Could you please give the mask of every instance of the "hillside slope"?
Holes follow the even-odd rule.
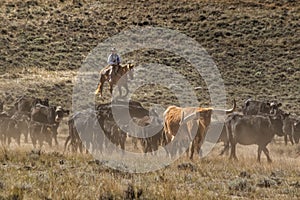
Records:
[[[0,19],[1,30],[0,39],[0,73],[4,83],[10,84],[11,80],[22,77],[26,79],[31,73],[24,74],[24,68],[41,68],[47,71],[70,70],[76,71],[90,52],[102,41],[127,29],[132,26],[144,27],[149,26],[169,28],[180,32],[194,39],[208,51],[218,67],[224,80],[228,98],[237,98],[240,105],[249,96],[260,99],[271,99],[276,98],[284,103],[284,108],[299,114],[300,92],[300,30],[299,26],[300,16],[300,2],[291,0],[277,1],[254,1],[250,0],[240,1],[178,1],[174,2],[170,0],[160,1],[156,0],[142,1],[123,1],[119,0],[111,1],[104,0],[100,1],[72,1],[68,0],[52,1],[31,0],[23,1],[3,0],[0,5],[1,12]],[[183,68],[182,73],[193,78],[193,73],[188,73],[184,68],[186,62],[171,55],[158,53],[148,50],[122,56],[128,61],[133,60],[138,63],[151,62]],[[69,105],[68,101],[71,95],[73,74],[66,81],[57,83],[62,85],[61,89],[66,96],[54,101]],[[34,94],[55,96],[56,89],[51,82],[43,88],[39,88]],[[149,101],[153,99],[157,102],[167,99],[166,105],[172,103],[173,98],[166,98],[162,95],[158,94],[147,97]],[[199,94],[199,99],[204,99],[203,104],[208,104],[207,94]],[[21,92],[9,91],[12,96],[20,95]],[[33,87],[24,82],[23,86]],[[201,84],[196,81],[195,86]],[[29,95],[32,91],[26,90]],[[138,94],[136,99],[141,100]],[[147,87],[144,92],[147,93]]]

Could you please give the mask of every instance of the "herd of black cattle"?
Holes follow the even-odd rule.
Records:
[[[14,104],[14,108],[8,112],[4,110],[4,103],[0,101],[0,141],[2,145],[9,147],[13,138],[18,145],[21,145],[21,136],[23,135],[25,143],[29,143],[29,136],[34,147],[42,148],[44,141],[51,147],[53,139],[58,146],[58,127],[64,116],[68,118],[69,133],[65,141],[64,148],[69,150],[82,152],[84,148],[90,151],[95,152],[102,153],[106,151],[111,152],[113,147],[118,147],[117,150],[124,150],[126,142],[130,136],[136,149],[140,143],[143,153],[154,153],[160,146],[166,149],[166,153],[172,156],[179,154],[186,150],[182,147],[188,143],[203,143],[204,138],[196,140],[197,134],[194,139],[187,137],[185,141],[179,141],[173,145],[171,149],[165,148],[172,140],[168,139],[168,134],[165,127],[167,118],[161,119],[155,110],[147,110],[138,102],[131,101],[127,102],[120,101],[113,103],[100,104],[94,109],[88,109],[71,114],[66,110],[60,106],[49,105],[49,100],[26,96],[17,99]],[[230,158],[236,158],[235,148],[237,143],[244,145],[249,145],[254,144],[258,145],[258,159],[260,162],[260,153],[264,152],[269,162],[271,162],[268,149],[266,147],[273,139],[275,135],[284,137],[285,144],[287,144],[289,139],[292,144],[299,143],[300,133],[300,121],[298,117],[293,117],[288,113],[280,109],[281,104],[276,101],[267,102],[249,99],[244,102],[241,113],[235,112],[227,115],[224,125],[219,140],[224,142],[224,148],[221,153],[227,152],[231,148]],[[112,106],[120,113],[125,113],[129,111],[131,118],[124,117],[120,117],[117,123],[114,118]],[[214,126],[214,123],[209,120],[209,125],[201,128],[207,129]],[[153,129],[158,130],[155,135],[147,133]],[[205,124],[200,121],[206,119],[198,118],[199,124]],[[210,135],[203,135],[207,139]]]

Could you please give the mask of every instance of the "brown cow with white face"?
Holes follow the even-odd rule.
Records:
[[[210,123],[212,114],[213,112],[217,114],[220,113],[226,114],[231,113],[236,109],[236,103],[234,99],[234,104],[232,109],[226,110],[220,110],[212,108],[190,107],[183,108],[179,107],[173,106],[168,107],[164,114],[164,135],[165,133],[164,143],[167,144],[172,141],[176,144],[166,148],[167,152],[172,156],[176,155],[177,151],[180,151],[182,146],[180,145],[188,145],[192,141],[192,145],[190,159],[194,158],[192,157],[195,149],[199,153],[202,144],[204,140],[207,129]]]

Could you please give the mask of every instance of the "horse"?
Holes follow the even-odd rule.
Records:
[[[95,94],[101,93],[100,94],[101,98],[104,84],[105,80],[106,82],[107,80],[110,86],[110,93],[112,94],[113,89],[116,84],[118,87],[119,93],[121,97],[122,97],[126,96],[127,96],[129,91],[127,82],[128,80],[127,73],[132,81],[133,77],[133,71],[134,65],[130,63],[129,64],[121,65],[119,65],[117,72],[112,72],[111,75],[111,79],[109,80],[110,76],[109,75],[110,71],[113,70],[111,65],[109,65],[103,68],[100,72],[100,78],[98,86],[96,92],[95,90]],[[122,88],[123,86],[126,90],[126,94],[123,96],[122,95]]]

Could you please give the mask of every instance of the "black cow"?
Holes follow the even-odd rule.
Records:
[[[29,130],[32,143],[35,149],[38,140],[39,146],[41,149],[44,141],[48,143],[51,148],[52,144],[52,133],[51,129],[52,129],[51,125],[34,121],[30,121],[29,124]]]
[[[157,117],[159,116],[154,116],[148,117],[150,116],[145,116],[142,118],[137,118],[133,117],[131,121],[129,123],[128,132],[138,138],[141,144],[143,153],[153,152],[157,151],[159,146],[162,142],[163,136],[163,124],[162,120]],[[152,135],[153,130],[155,133],[155,135]]]
[[[15,112],[13,116],[11,118],[17,121],[17,126],[20,133],[24,135],[25,141],[25,143],[28,143],[29,127],[29,123],[30,119],[27,115],[23,113]]]
[[[237,114],[237,115],[233,116],[229,123],[229,127],[228,134],[231,147],[231,151],[230,158],[237,159],[236,154],[236,144],[238,143],[244,145],[250,145],[254,144],[258,145],[258,155],[257,159],[260,163],[261,152],[263,151],[267,157],[268,162],[272,161],[269,155],[269,152],[266,146],[269,144],[274,137],[278,124],[282,119],[278,116],[265,116],[257,115],[245,116]]]
[[[291,118],[289,113],[283,113],[282,115],[281,113],[282,121],[283,121],[282,124],[282,130],[284,138],[285,144],[286,146],[288,142],[288,137],[293,146],[294,142],[294,137],[293,139],[294,130],[294,125],[295,119]]]
[[[293,124],[295,120],[289,115],[291,114],[284,111],[282,109],[276,108],[278,109],[274,109],[271,115],[276,116],[282,120],[278,120],[276,124],[276,135],[280,137],[284,137],[285,144],[287,145],[288,141],[288,137],[292,144],[294,144],[293,135],[293,131],[294,127]]]
[[[0,135],[3,144],[8,144],[8,146],[10,145],[12,137],[16,142],[20,147],[20,142],[21,134],[18,128],[18,124],[17,120],[12,119],[8,117],[4,118],[2,118],[0,125],[0,132],[2,133],[1,136]]]
[[[125,150],[125,144],[127,137],[127,133],[121,128],[118,125],[115,121],[105,120],[104,123],[104,133],[106,137],[104,139],[104,144],[105,144],[107,149],[109,152],[114,149],[117,150],[117,149],[115,148],[119,146],[122,150]],[[125,152],[123,151],[122,151],[123,153]]]
[[[69,130],[69,134],[67,138],[66,139],[64,147],[66,151],[66,149],[68,145],[72,145],[72,150],[73,152],[77,151],[78,148],[81,153],[82,153],[83,149],[83,145],[85,145],[86,149],[90,149],[91,144],[94,152],[98,146],[98,143],[102,143],[104,139],[99,139],[101,138],[95,136],[97,129],[96,129],[98,121],[96,112],[91,110],[85,110],[80,112],[74,114],[69,118],[68,122]],[[98,148],[102,149],[101,148],[102,146]]]
[[[65,150],[69,144],[74,145],[76,150],[81,144],[79,143],[85,144],[88,149],[92,144],[92,151],[98,153],[102,153],[104,148],[110,148],[110,145],[121,146],[121,149],[125,149],[125,143],[127,135],[124,130],[128,127],[129,122],[132,117],[141,118],[145,116],[150,116],[149,111],[142,106],[139,102],[129,101],[118,101],[110,103],[99,104],[94,111],[89,112],[85,111],[80,112],[71,117],[69,121],[69,135],[65,143]],[[129,112],[130,116],[129,118],[124,116],[125,112]],[[115,122],[115,118],[117,114],[118,123]],[[120,125],[123,129],[123,130],[118,126]]]
[[[128,125],[132,117],[141,118],[145,116],[150,116],[150,115],[149,111],[142,106],[139,102],[132,101],[126,102],[128,101],[116,101],[118,102],[114,102],[105,104],[101,104],[97,106],[96,110],[98,113],[98,121],[101,128],[106,136],[109,136],[105,138],[107,139],[111,139],[111,129],[122,131],[119,126],[119,125],[123,127],[124,128]],[[130,116],[131,117],[129,117],[123,114],[127,112],[129,112]],[[117,117],[118,123],[115,122],[115,117]],[[122,132],[119,135],[123,136]],[[116,129],[115,126],[119,127]],[[116,115],[118,116],[113,116]]]
[[[73,117],[71,117],[68,121],[69,130],[69,134],[66,139],[64,146],[64,151],[66,151],[68,145],[70,145],[71,145],[73,153],[74,152],[76,152],[78,148],[82,154],[83,146],[82,141],[79,136],[79,134],[75,125],[75,122]],[[70,144],[69,143],[70,141]]]
[[[31,110],[35,105],[40,104],[45,106],[49,106],[49,101],[46,97],[43,101],[42,99],[28,96],[21,96],[23,97],[18,98],[15,103],[14,105],[15,109],[16,112],[28,114],[28,116],[30,116]]]
[[[31,111],[31,121],[33,121],[43,123],[50,126],[51,127],[52,135],[55,141],[55,144],[58,145],[57,134],[58,134],[57,130],[59,125],[63,118],[65,114],[69,114],[69,110],[65,110],[60,106],[55,107],[51,106],[46,106],[39,104],[38,104],[34,106]]]
[[[268,101],[261,101],[249,99],[247,99],[244,103],[242,110],[242,111],[244,115],[255,115],[264,114],[268,114],[272,113],[275,114],[276,112],[282,105],[281,103],[277,103],[276,101],[266,102]]]

